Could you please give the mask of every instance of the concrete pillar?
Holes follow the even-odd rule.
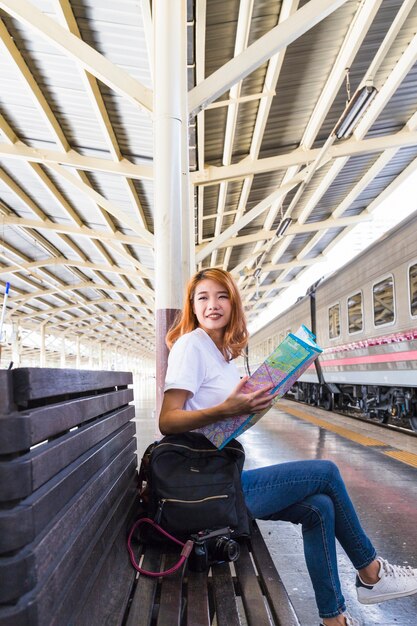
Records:
[[[162,399],[168,352],[165,343],[165,336],[182,304],[184,285],[190,274],[191,252],[195,244],[191,239],[188,195],[188,134],[186,56],[187,45],[186,36],[186,0],[158,0],[154,5],[154,185],[155,211],[155,288],[156,310],[156,418],[158,418]]]

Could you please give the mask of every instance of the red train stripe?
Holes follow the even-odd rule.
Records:
[[[394,343],[399,343],[405,341],[412,341],[417,339],[417,328],[408,329],[408,330],[381,336],[361,340],[343,345],[330,347],[326,349],[326,354],[344,351],[349,351],[357,349],[361,349],[379,345],[384,345]]]
[[[321,367],[328,367],[344,365],[353,365],[377,363],[401,361],[417,360],[417,350],[412,350],[408,351],[396,352],[387,354],[369,355],[328,360],[320,361]]]

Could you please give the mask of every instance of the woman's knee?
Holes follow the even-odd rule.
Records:
[[[343,482],[338,466],[332,461],[326,460],[318,460],[317,462],[320,466],[319,470],[322,477],[330,483],[336,483],[341,481]]]
[[[306,500],[300,504],[305,507],[305,515],[303,521],[303,527],[306,529],[311,528],[319,524],[327,526],[329,525],[333,526],[335,518],[335,511],[333,502],[330,496],[323,494],[315,494],[305,499]]]

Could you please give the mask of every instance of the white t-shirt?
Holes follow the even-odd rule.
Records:
[[[184,410],[197,410],[215,406],[226,399],[239,382],[240,376],[234,361],[227,361],[208,334],[202,328],[198,328],[193,331],[181,336],[174,344],[169,355],[164,390],[175,389],[182,389],[191,392],[184,406]]]

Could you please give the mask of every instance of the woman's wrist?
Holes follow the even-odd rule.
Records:
[[[222,405],[218,405],[216,406],[198,410],[204,422],[204,425],[208,425],[212,423],[216,422],[225,417],[222,413],[221,410]]]
[[[216,422],[228,418],[233,417],[237,415],[236,411],[234,411],[227,399],[225,401],[218,405],[209,409],[212,417],[212,421]]]

